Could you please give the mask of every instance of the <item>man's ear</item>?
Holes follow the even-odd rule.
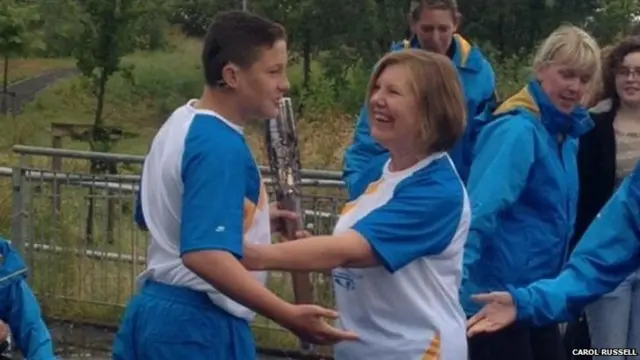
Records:
[[[223,67],[222,72],[222,79],[226,86],[232,88],[237,88],[239,80],[238,75],[240,69],[234,64],[228,64]]]

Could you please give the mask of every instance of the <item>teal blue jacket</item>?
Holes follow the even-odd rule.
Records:
[[[0,238],[0,319],[11,328],[12,338],[26,359],[31,360],[51,360],[55,359],[52,342],[49,332],[42,319],[39,305],[26,281],[27,269],[19,255],[10,245],[8,241]]]
[[[470,158],[474,140],[477,133],[474,120],[475,116],[482,113],[496,102],[495,96],[496,90],[494,70],[479,49],[471,44],[461,36],[456,34],[453,39],[453,54],[452,61],[456,66],[464,92],[467,108],[467,126],[465,132],[450,153],[452,159],[461,178],[466,180],[470,163]],[[364,167],[375,157],[387,155],[387,151],[370,136],[370,126],[365,105],[362,109],[358,118],[352,143],[346,148],[343,164],[343,177],[348,189],[350,189],[362,167]],[[419,48],[418,40],[414,37],[411,41],[400,42],[393,45],[390,51],[397,51],[408,47]]]
[[[477,121],[480,129],[467,186],[472,209],[472,217],[468,239],[465,246],[461,301],[468,316],[479,311],[479,305],[469,299],[472,294],[503,290],[511,286],[525,286],[538,280],[557,276],[565,261],[575,222],[579,187],[577,164],[578,138],[593,127],[593,122],[585,109],[579,108],[570,114],[564,114],[553,106],[538,82],[534,80],[490,114]]]
[[[518,319],[528,321],[538,325],[542,325],[570,320],[578,316],[585,305],[614,290],[623,280],[640,267],[640,162],[631,174],[622,184],[591,224],[574,250],[562,272],[556,278],[538,281],[526,287],[517,288],[512,286],[508,287],[516,305]]]

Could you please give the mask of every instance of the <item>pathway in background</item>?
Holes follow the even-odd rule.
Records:
[[[8,86],[8,94],[15,94],[15,96],[11,96],[7,95],[7,106],[9,111],[12,111],[17,114],[21,112],[25,104],[34,99],[35,95],[40,91],[60,80],[68,78],[76,75],[79,73],[77,69],[73,68],[68,68],[64,69],[56,69],[47,71],[33,77],[21,80]],[[0,101],[0,114],[4,114],[4,109],[2,109],[2,101]],[[1,85],[0,87],[0,93],[2,90]]]

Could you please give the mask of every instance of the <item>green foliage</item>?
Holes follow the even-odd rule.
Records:
[[[40,14],[40,25],[42,29],[42,40],[46,46],[36,55],[49,57],[69,57],[73,55],[74,49],[77,45],[77,37],[81,30],[81,23],[77,21],[81,14],[82,10],[77,0],[39,0],[36,4],[38,13]]]
[[[220,11],[233,9],[238,2],[235,0],[222,0],[218,1],[204,0],[175,0],[172,7],[172,13],[170,19],[172,23],[180,26],[186,35],[191,36],[201,37],[205,35],[208,27],[213,17]]]
[[[298,68],[291,92],[303,112],[342,111],[352,114],[360,108],[369,74],[373,65],[389,48],[392,42],[401,40],[406,35],[408,3],[395,0],[248,0],[249,10],[262,14],[284,25],[288,32],[291,61]],[[20,12],[21,16],[5,15],[11,21],[0,21],[0,29],[13,27],[28,28],[22,20],[24,14],[37,14],[36,22],[42,29],[40,36],[46,46],[38,55],[53,56],[75,55],[80,70],[91,79],[95,94],[99,97],[101,83],[117,72],[123,71],[124,78],[134,81],[130,66],[121,66],[120,59],[125,55],[138,50],[168,51],[169,27],[176,24],[186,36],[203,37],[212,18],[220,11],[241,8],[242,0],[8,0],[2,2],[5,14],[29,3],[37,7],[36,11]],[[466,37],[479,44],[495,67],[501,98],[518,89],[529,75],[528,65],[535,47],[557,26],[566,22],[585,27],[605,46],[621,36],[638,13],[638,0],[476,0],[459,2],[462,19],[459,30]],[[175,74],[176,87],[189,87],[183,79],[183,69],[176,67],[167,70]],[[167,107],[175,101],[166,93],[158,93],[156,100]],[[33,43],[20,36],[18,42]],[[19,30],[24,36],[32,31]],[[97,114],[96,123],[103,123]],[[5,35],[3,39],[16,38]]]
[[[0,4],[0,54],[7,56],[22,55],[31,47],[36,47],[40,44],[36,35],[36,25],[39,19],[39,15],[31,4],[24,3],[13,0],[3,0]]]

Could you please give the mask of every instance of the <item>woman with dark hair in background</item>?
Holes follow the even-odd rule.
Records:
[[[575,239],[579,239],[612,195],[620,183],[632,169],[640,157],[640,37],[632,35],[610,49],[603,65],[603,86],[600,102],[590,110],[596,127],[581,139],[578,160],[580,180],[580,190]],[[587,307],[586,311],[592,348],[617,348],[640,347],[640,271],[635,271],[613,291]],[[610,356],[602,359],[615,360],[623,360],[625,356]]]

